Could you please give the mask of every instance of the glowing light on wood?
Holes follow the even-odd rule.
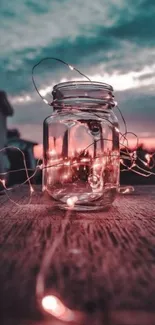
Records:
[[[61,302],[56,296],[50,295],[49,296],[45,296],[42,300],[42,306],[44,310],[45,311],[52,315],[58,319],[68,322],[73,321],[74,319],[74,313]]]

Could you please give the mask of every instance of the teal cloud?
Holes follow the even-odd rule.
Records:
[[[136,0],[131,2],[123,0],[118,1],[114,0],[105,1],[101,0],[85,0],[84,2],[81,0],[46,0],[42,1],[34,0],[15,0],[9,3],[5,0],[1,0],[0,21],[0,38],[1,42],[0,61],[0,89],[4,89],[9,95],[18,96],[24,93],[30,93],[34,92],[31,77],[31,72],[33,65],[43,58],[51,56],[60,58],[77,67],[85,73],[90,75],[106,73],[110,75],[117,71],[118,75],[130,73],[132,71],[140,71],[146,66],[151,67],[155,61],[155,39],[154,35],[155,25],[155,0]],[[154,121],[155,117],[154,102],[155,102],[153,85],[137,89],[132,89],[116,93],[121,107],[128,121],[131,126],[142,128],[143,122],[147,122],[147,126],[152,130],[154,129]],[[42,103],[38,101],[37,103],[30,103],[22,106],[23,110],[19,105],[16,109],[15,121],[20,124],[29,123],[40,122],[47,112]],[[40,86],[46,84],[46,81],[54,81],[62,76],[68,77],[68,72],[58,65],[48,62],[38,70],[37,79]],[[147,72],[141,76],[137,77],[140,82],[149,81],[154,76],[153,72]]]
[[[154,34],[155,26],[155,3],[151,0],[137,0],[129,4],[122,0],[118,4],[112,0],[106,4],[99,0],[96,0],[95,4],[91,1],[85,1],[82,9],[80,6],[81,1],[72,2],[69,0],[61,1],[49,1],[39,2],[35,0],[23,0],[23,2],[16,0],[12,3],[2,0],[0,16],[0,37],[2,41],[0,60],[0,74],[1,76],[0,87],[5,89],[11,94],[32,90],[31,75],[31,70],[34,64],[44,57],[52,56],[60,58],[72,64],[77,66],[87,73],[92,70],[99,73],[98,66],[103,63],[106,72],[111,73],[116,70],[122,73],[127,73],[128,71],[141,69],[145,65],[153,64],[154,60],[155,44]],[[48,73],[44,69],[41,76],[43,81]],[[56,67],[52,66],[52,75],[56,74]]]

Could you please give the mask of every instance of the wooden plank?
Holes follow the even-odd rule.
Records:
[[[65,229],[65,233],[53,260],[55,272],[61,275],[61,281],[56,281],[56,275],[53,275],[53,288],[57,286],[57,290],[69,305],[80,309],[95,306],[111,319],[110,324],[126,325],[131,324],[155,324],[154,318],[155,304],[155,202],[155,187],[145,187],[136,187],[135,194],[128,196],[119,196],[109,212],[91,213],[71,213]],[[8,193],[19,206],[9,201],[6,196],[0,196],[0,286],[1,290],[0,299],[0,311],[4,318],[9,315],[20,318],[37,319],[39,314],[36,304],[35,290],[36,276],[39,271],[42,258],[47,251],[46,247],[50,240],[51,248],[56,236],[60,234],[64,222],[65,212],[53,207],[51,201],[42,195],[40,188],[36,187],[31,201],[28,205],[28,187],[22,187]]]

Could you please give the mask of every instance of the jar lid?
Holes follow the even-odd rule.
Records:
[[[87,104],[90,106],[95,104],[98,105],[103,104],[101,105],[106,104],[108,108],[114,107],[115,105],[113,92],[113,88],[112,86],[105,83],[98,82],[94,81],[70,81],[68,82],[59,83],[53,87],[52,96],[53,94],[53,100],[55,104],[71,105],[75,103],[79,105],[83,103]]]

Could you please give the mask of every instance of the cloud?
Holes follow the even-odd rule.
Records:
[[[51,110],[42,103],[34,92],[31,77],[31,70],[34,64],[42,58],[49,56],[54,56],[62,59],[77,67],[91,78],[112,84],[116,91],[116,95],[125,115],[129,125],[140,132],[144,129],[143,123],[145,123],[152,133],[155,116],[154,104],[155,100],[154,96],[155,72],[154,60],[155,56],[155,43],[154,39],[155,21],[155,11],[154,0],[136,0],[129,3],[124,0],[112,1],[95,0],[79,0],[75,1],[69,0],[45,0],[41,2],[34,0],[16,0],[12,2],[2,1],[0,16],[0,37],[1,41],[0,66],[0,87],[8,92],[15,108],[14,124],[23,125],[38,125]],[[39,88],[45,89],[52,83],[58,82],[63,78],[69,79],[73,77],[63,66],[50,63],[42,66],[36,75]]]
[[[150,46],[155,45],[154,38],[154,34],[155,22],[154,18],[155,12],[155,7],[150,9],[149,2],[148,0],[147,2],[148,6],[144,8],[144,2],[146,3],[146,1],[145,1],[140,4],[138,12],[133,13],[133,17],[130,17],[130,19],[123,20],[119,22],[110,28],[109,29],[109,34],[119,39],[125,39],[130,41],[135,42],[140,46],[145,45]]]
[[[32,66],[43,57],[54,56],[61,58],[86,70],[87,74],[92,69],[99,73],[99,65],[102,64],[105,71],[111,73],[115,70],[125,73],[130,70],[141,69],[147,64],[153,64],[155,54],[154,43],[154,32],[155,24],[154,17],[153,2],[137,0],[129,4],[123,0],[116,1],[112,0],[106,3],[101,0],[92,1],[88,0],[84,2],[80,0],[72,2],[71,0],[65,1],[44,1],[44,3],[39,3],[35,0],[23,1],[16,0],[15,4],[4,2],[2,6],[1,11],[1,24],[0,37],[2,41],[1,48],[1,64],[0,68],[1,78],[1,87],[5,88],[11,93],[16,93],[20,91],[31,89],[31,79],[30,75]],[[54,66],[52,72],[54,74]]]

